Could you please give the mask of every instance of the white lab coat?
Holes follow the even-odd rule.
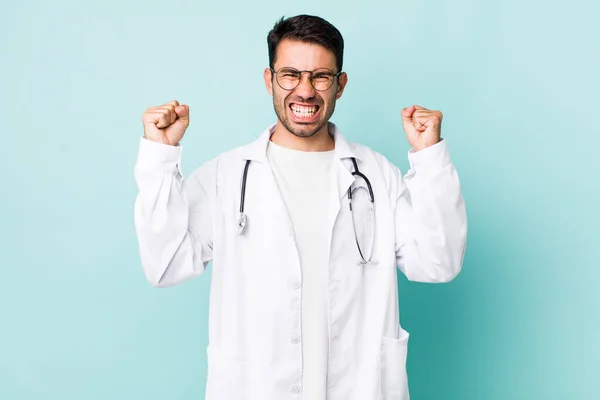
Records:
[[[142,265],[148,282],[157,287],[171,286],[203,273],[209,261],[213,261],[209,314],[209,334],[206,400],[300,400],[302,392],[301,290],[302,284],[301,268],[290,220],[266,156],[266,147],[275,124],[265,130],[255,142],[224,153],[204,164],[184,180],[180,167],[182,147],[164,145],[141,139],[135,171],[139,192],[135,205],[135,219]],[[460,272],[465,250],[467,226],[465,207],[456,170],[450,160],[445,141],[415,153],[409,152],[410,170],[405,176],[383,156],[364,146],[347,141],[333,123],[329,129],[335,140],[337,195],[330,204],[306,205],[312,207],[328,207],[332,210],[328,286],[328,312],[329,346],[327,389],[327,400],[409,400],[406,366],[408,334],[400,325],[396,265],[410,280],[424,282],[448,282]],[[370,179],[375,197],[376,240],[372,264],[360,264],[346,191],[354,182],[350,157],[355,157],[361,172]],[[248,224],[244,235],[238,235],[237,220],[239,216],[241,178],[246,159],[250,159],[245,200]]]

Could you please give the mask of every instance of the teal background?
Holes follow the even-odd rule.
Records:
[[[209,274],[173,288],[157,290],[146,283],[140,265],[133,223],[133,204],[136,193],[133,171],[145,108],[175,99],[190,105],[192,122],[184,142],[184,170],[187,174],[217,153],[252,140],[274,119],[271,101],[263,85],[262,72],[267,63],[266,34],[279,17],[303,13],[322,15],[340,29],[346,41],[344,66],[350,81],[333,118],[347,136],[382,152],[406,172],[408,147],[401,125],[400,108],[415,104],[444,112],[443,131],[463,185],[469,216],[469,238],[463,273],[448,285],[412,284],[400,275],[402,324],[411,333],[408,368],[412,399],[600,399],[600,275],[598,258],[600,189],[599,116],[600,33],[597,2],[486,2],[474,0],[358,3],[329,1],[279,2],[116,1],[72,2],[2,2],[0,9],[0,179],[0,399],[202,399],[205,386]]]

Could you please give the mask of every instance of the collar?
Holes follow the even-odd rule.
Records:
[[[241,148],[241,157],[246,160],[262,162],[266,162],[267,158],[266,154],[267,146],[271,136],[274,132],[276,126],[275,122],[263,131],[257,140]],[[360,161],[360,157],[356,155],[349,142],[348,142],[334,123],[328,121],[328,128],[329,134],[333,136],[334,142],[334,150],[336,157],[340,159],[353,158],[353,157]]]

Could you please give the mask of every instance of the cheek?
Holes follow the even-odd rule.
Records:
[[[285,103],[286,101],[286,96],[276,91],[275,91],[273,99],[274,99],[274,102],[275,106],[282,110],[284,110],[286,107]]]
[[[336,95],[337,95],[335,91],[330,92],[332,93],[328,93],[326,97],[324,97],[324,102],[328,107],[332,107],[335,104],[336,100]]]

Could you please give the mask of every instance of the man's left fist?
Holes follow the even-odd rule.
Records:
[[[412,148],[416,152],[437,143],[441,140],[441,124],[443,116],[441,112],[436,110],[429,110],[419,106],[415,105],[402,109],[402,120],[404,129],[406,133],[407,139]]]

